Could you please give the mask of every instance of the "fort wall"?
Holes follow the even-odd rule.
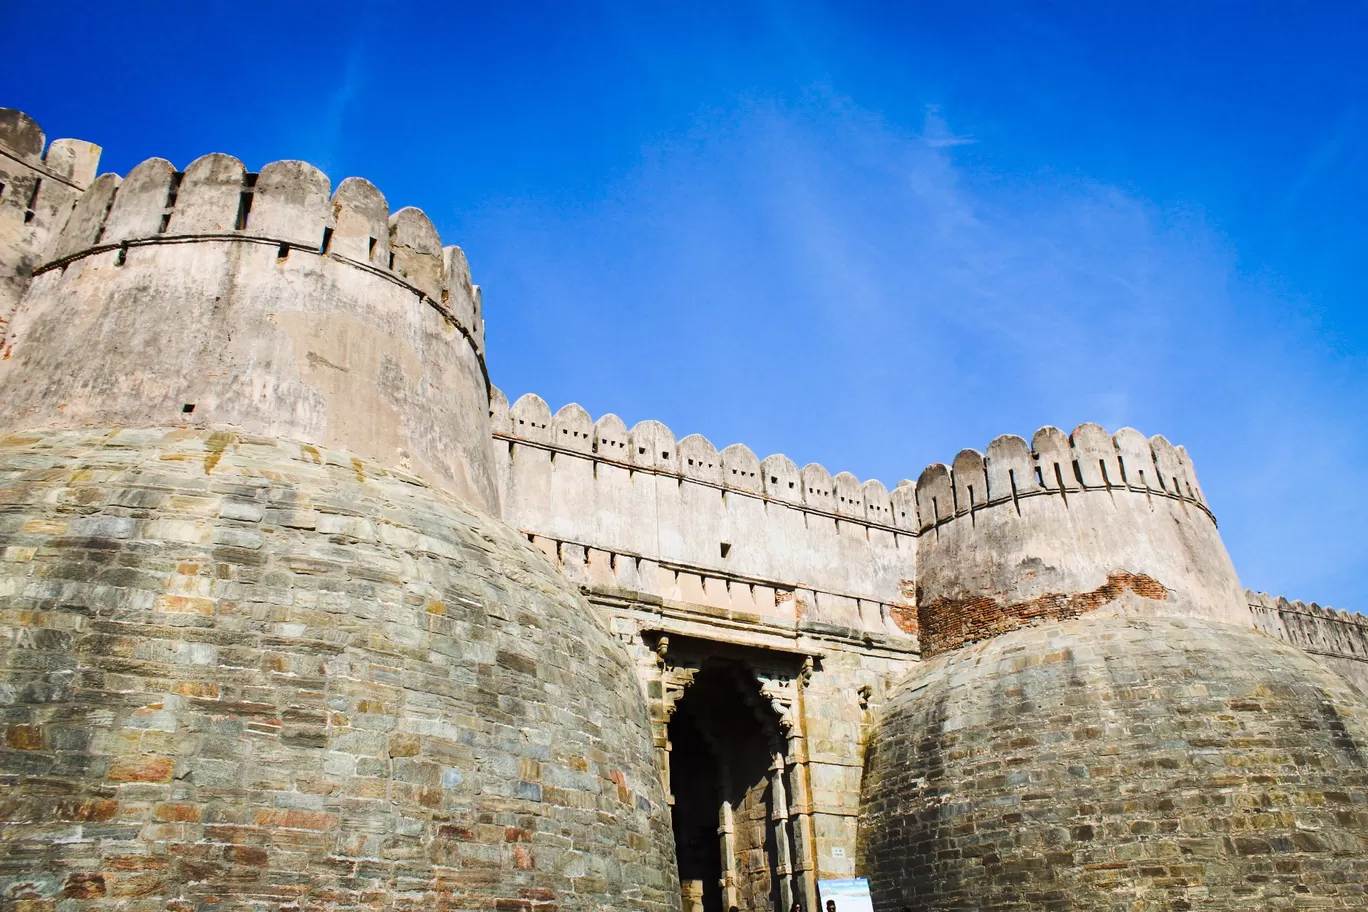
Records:
[[[916,570],[914,509],[910,484],[890,492],[878,481],[861,482],[847,472],[833,476],[817,463],[801,468],[781,454],[761,459],[739,443],[719,451],[704,437],[692,434],[680,440],[659,421],[642,421],[629,430],[614,414],[594,420],[578,405],[566,405],[553,416],[544,400],[528,393],[510,407],[497,390],[492,397],[491,417],[504,518],[557,558],[573,578],[794,624],[823,624],[906,641],[916,634],[911,592]]]
[[[923,654],[934,654],[1045,619],[1067,618],[1088,612],[1200,617],[1251,627],[1248,605],[1185,450],[1158,436],[1147,439],[1130,428],[1110,435],[1094,424],[1082,424],[1069,436],[1053,426],[1040,429],[1029,444],[1019,436],[998,436],[983,453],[964,449],[950,466],[935,464],[924,470],[915,487],[918,539],[917,601]]]
[[[488,443],[488,390],[479,295],[459,247],[445,248],[424,213],[410,207],[391,214],[384,196],[367,181],[351,177],[332,189],[326,175],[304,162],[278,161],[253,174],[232,156],[211,153],[180,170],[160,158],[141,163],[125,178],[104,174],[83,194],[15,313],[0,361],[0,405],[6,429],[172,426],[221,429],[293,439],[348,451],[424,478],[491,512],[497,503]]]
[[[40,263],[54,234],[60,230],[80,195],[94,179],[102,148],[82,140],[58,139],[47,145],[44,131],[31,117],[14,109],[0,108],[0,344],[6,337],[9,320],[32,275],[33,269]]]
[[[1289,644],[1296,646],[1339,673],[1362,692],[1368,695],[1368,618],[1341,610],[1251,591],[1246,591],[1247,599],[1251,609],[1256,629]]]

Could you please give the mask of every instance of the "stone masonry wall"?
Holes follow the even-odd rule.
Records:
[[[915,489],[919,530],[917,592],[919,631],[924,654],[932,655],[1043,620],[1068,618],[1091,612],[1205,617],[1247,628],[1252,624],[1244,594],[1185,452],[1157,436],[1148,440],[1130,428],[1110,435],[1094,424],[1083,424],[1070,435],[1050,426],[1037,432],[1031,444],[1016,436],[997,437],[984,454],[964,449],[951,467],[935,464],[923,471]]]
[[[488,442],[488,392],[478,298],[459,248],[445,248],[426,215],[411,207],[391,214],[381,192],[364,180],[349,177],[332,192],[327,176],[304,162],[275,162],[252,174],[230,155],[204,155],[181,172],[160,158],[140,163],[125,179],[103,174],[82,197],[52,251],[53,259],[38,269],[12,323],[0,369],[0,409],[5,427],[126,427],[190,425],[285,437],[343,449],[414,473],[481,507],[495,511],[497,500]]]
[[[804,907],[815,908],[817,879],[856,876],[856,832],[865,746],[872,721],[876,718],[892,686],[916,666],[918,654],[910,638],[873,636],[855,628],[843,628],[799,617],[788,619],[663,597],[614,585],[611,577],[595,575],[581,554],[534,535],[533,540],[609,619],[614,633],[628,649],[651,704],[658,746],[663,752],[671,707],[680,694],[668,669],[675,647],[663,660],[659,652],[660,636],[692,640],[698,649],[742,657],[769,682],[768,698],[788,726],[789,797],[793,819],[796,875],[806,891]],[[816,657],[807,675],[797,673],[803,657]]]
[[[1024,628],[936,657],[909,675],[890,699],[869,750],[861,830],[861,856],[878,910],[1037,910],[1130,912],[1361,909],[1368,903],[1368,701],[1297,649],[1247,630],[1196,620],[1094,616]]]
[[[8,331],[9,320],[32,275],[33,269],[41,263],[55,235],[62,227],[81,193],[94,180],[101,151],[100,147],[80,140],[58,139],[47,145],[43,130],[31,117],[14,109],[0,108],[0,354]]]
[[[354,908],[536,912],[604,909],[675,910],[679,904],[669,820],[642,694],[628,658],[587,605],[522,537],[412,476],[341,451],[264,437],[169,428],[40,432],[0,437],[0,907],[32,911],[104,909],[126,912]]]
[[[718,451],[704,438],[695,434],[679,440],[660,422],[643,421],[629,431],[614,414],[593,421],[578,405],[567,405],[553,416],[541,398],[526,394],[509,409],[497,390],[490,406],[504,520],[516,527],[579,553],[599,577],[623,587],[720,608],[792,620],[800,607],[806,618],[886,636],[913,636],[916,628],[911,593],[915,571],[915,515],[910,484],[890,493],[877,481],[860,482],[846,472],[833,476],[816,463],[800,469],[782,454],[760,460],[742,444]]]

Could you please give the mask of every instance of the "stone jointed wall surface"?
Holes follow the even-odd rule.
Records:
[[[80,140],[58,139],[48,145],[43,130],[31,117],[14,109],[0,108],[0,351],[7,333],[9,320],[32,275],[33,269],[41,263],[54,237],[62,227],[81,193],[94,179],[101,151],[100,147]]]
[[[869,748],[861,829],[861,858],[879,910],[1128,910],[1362,909],[1368,896],[1368,703],[1339,678],[1296,649],[1248,630],[1197,620],[1093,616],[1021,629],[938,656],[908,676],[892,696]]]
[[[421,211],[394,212],[368,182],[349,178],[335,188],[311,165],[280,161],[251,174],[236,159],[215,153],[179,171],[160,159],[93,182],[24,293],[0,362],[0,614],[0,904],[33,910],[460,909],[518,912],[628,908],[666,912],[679,906],[668,811],[655,763],[649,715],[630,660],[590,607],[527,540],[497,520],[479,301],[458,248],[445,249]]]
[[[915,515],[910,484],[890,492],[878,481],[859,482],[846,472],[833,476],[816,463],[800,469],[782,454],[759,460],[746,446],[736,444],[718,452],[706,438],[693,434],[678,441],[664,424],[645,420],[629,430],[614,414],[594,420],[577,405],[567,405],[553,416],[544,401],[529,393],[509,408],[497,390],[490,408],[504,517],[513,527],[556,543],[567,563],[588,564],[583,574],[622,588],[794,622],[798,611],[809,620],[906,640],[916,633],[910,592],[915,571]]]
[[[141,163],[125,179],[103,174],[82,197],[17,311],[0,362],[0,405],[9,427],[138,426],[190,425],[236,429],[342,448],[422,476],[489,510],[497,504],[488,443],[488,403],[479,297],[459,248],[445,248],[427,217],[411,207],[390,215],[384,196],[367,181],[349,177],[332,192],[327,177],[305,162],[275,162],[252,174],[230,155],[212,154],[198,159],[181,172],[160,158]]]
[[[628,659],[586,605],[520,535],[413,477],[343,452],[273,438],[172,429],[53,431],[0,437],[0,907],[31,910],[118,909],[122,912],[228,909],[562,910],[678,908],[669,821],[643,700]]]
[[[1037,432],[1029,446],[1021,437],[1002,436],[992,442],[984,454],[964,449],[950,466],[935,464],[924,470],[915,487],[919,530],[917,593],[920,633],[924,654],[934,654],[1042,620],[1072,617],[1095,611],[1203,617],[1247,627],[1251,622],[1245,598],[1185,451],[1159,436],[1148,439],[1130,428],[1110,435],[1094,424],[1083,424],[1070,435],[1050,426]]]

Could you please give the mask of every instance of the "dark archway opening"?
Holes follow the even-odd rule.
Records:
[[[780,841],[789,839],[785,831],[787,789],[780,783],[776,794],[774,767],[786,748],[776,713],[760,695],[755,678],[737,663],[714,659],[704,664],[677,705],[669,727],[671,788],[674,800],[673,819],[684,912],[725,912],[734,905],[749,912],[784,912],[788,852],[781,852]]]

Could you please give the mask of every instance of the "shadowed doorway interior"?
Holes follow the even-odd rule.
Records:
[[[788,859],[793,857],[786,824],[788,816],[783,759],[785,744],[775,712],[760,695],[754,677],[737,663],[714,659],[704,664],[679,702],[669,724],[670,778],[673,800],[673,823],[683,899],[683,912],[726,912],[732,905],[749,912],[785,911],[792,900]]]

